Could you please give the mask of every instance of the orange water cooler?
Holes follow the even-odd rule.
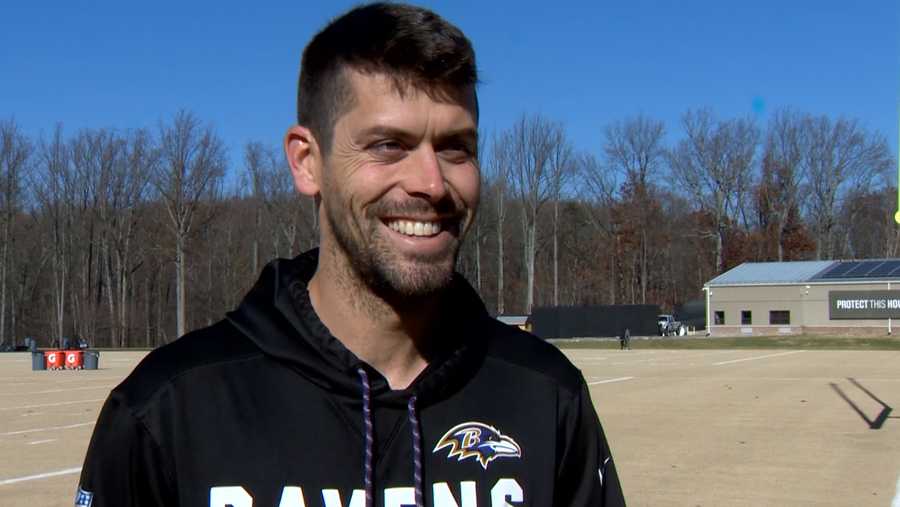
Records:
[[[80,350],[67,350],[64,352],[65,356],[65,369],[83,369],[83,352]]]
[[[52,370],[63,369],[65,362],[65,355],[62,351],[56,350],[44,351],[45,364],[47,369]]]

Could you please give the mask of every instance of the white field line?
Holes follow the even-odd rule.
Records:
[[[31,392],[7,393],[0,393],[0,396],[20,396],[66,392],[85,390],[98,390],[102,389],[111,390],[113,386],[109,385],[104,385],[100,386],[92,386],[68,388],[64,388]]]
[[[27,476],[7,479],[0,480],[0,486],[22,482],[47,478],[64,475],[67,475],[80,473],[81,467],[72,468],[51,472]]]
[[[627,377],[622,377],[616,378],[597,381],[589,382],[586,384],[590,385],[594,385],[610,383],[630,380],[636,378],[632,376]]]
[[[898,478],[895,491],[895,495],[892,501],[891,506],[892,507],[900,507],[900,476],[898,476]]]
[[[897,488],[894,492],[894,499],[891,503],[891,507],[900,507],[900,475],[898,475],[897,478]]]
[[[730,364],[761,359],[785,356],[805,352],[804,350],[799,350],[795,351],[791,351],[766,355],[749,357],[713,363],[714,366],[717,366]]]
[[[58,406],[77,404],[97,402],[100,401],[105,401],[105,398],[96,399],[82,400],[53,403],[38,404],[7,407],[0,407],[0,411],[6,410],[10,410],[25,409]]]
[[[677,363],[665,363],[668,364],[688,364],[683,361],[702,357],[719,354],[723,351],[715,351],[713,352],[707,352],[697,353],[680,357],[654,357],[643,359],[627,360],[611,363],[613,365],[626,365],[644,363],[657,362],[670,361],[675,360]]]
[[[29,442],[25,445],[38,445],[57,441],[59,439],[46,439],[44,440],[40,440]]]
[[[29,429],[0,433],[0,436],[7,436],[23,434],[28,434],[40,432],[52,431],[70,429],[94,425],[96,423],[92,421],[90,422],[85,422],[62,426]]]

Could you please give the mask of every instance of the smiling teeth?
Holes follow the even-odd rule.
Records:
[[[441,231],[440,222],[425,222],[401,220],[396,220],[388,223],[389,228],[398,233],[411,236],[433,236],[437,234]]]

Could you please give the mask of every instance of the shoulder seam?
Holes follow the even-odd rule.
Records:
[[[554,376],[536,369],[499,357],[490,355],[485,359],[500,362],[520,370],[524,370],[532,374],[537,375],[547,379],[561,390],[566,392],[572,396],[577,396],[580,389],[580,385],[585,383],[584,378],[581,371],[574,367],[576,371],[579,380],[579,384],[570,388]]]

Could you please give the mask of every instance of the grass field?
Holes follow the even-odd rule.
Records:
[[[900,419],[891,410],[900,403],[900,351],[839,350],[811,350],[803,348],[747,349],[741,348],[681,350],[642,348],[643,340],[633,340],[635,350],[622,351],[599,348],[567,348],[563,351],[582,369],[610,442],[629,506],[900,506],[897,489],[900,470]],[[100,360],[101,370],[77,372],[32,372],[27,354],[0,354],[0,489],[0,506],[71,506],[79,469],[102,400],[146,352],[104,352]]]

